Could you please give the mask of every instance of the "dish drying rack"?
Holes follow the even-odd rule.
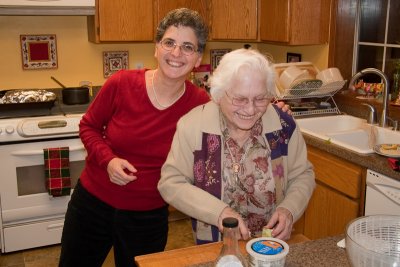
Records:
[[[316,98],[321,99],[320,104],[317,105],[305,111],[298,111],[292,110],[292,116],[304,116],[320,114],[341,114],[333,98],[333,95],[343,88],[347,81],[343,80],[322,84],[322,81],[317,79],[306,79],[297,83],[292,87],[288,89],[282,88],[279,78],[283,71],[290,66],[295,66],[302,70],[307,70],[312,77],[316,77],[319,72],[318,68],[312,62],[296,62],[292,63],[280,63],[273,65],[276,73],[276,82],[275,80],[276,88],[277,100],[282,100],[288,102],[284,100],[298,100]],[[327,105],[321,105],[322,102],[328,102]]]
[[[294,88],[281,90],[278,94],[276,98],[278,100],[294,100],[310,98],[317,98],[324,99],[320,102],[328,102],[330,99],[330,103],[332,103],[331,107],[323,108],[322,107],[304,111],[292,111],[292,116],[303,116],[325,114],[340,114],[340,110],[338,108],[336,103],[333,98],[333,95],[343,88],[347,81],[343,80],[334,82],[320,86],[315,86],[311,83],[308,87]]]

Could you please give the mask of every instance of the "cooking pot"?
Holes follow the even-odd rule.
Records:
[[[62,83],[55,78],[55,77],[51,76],[51,79],[55,81],[57,83],[63,88],[62,91],[62,99],[64,104],[69,105],[81,104],[85,104],[89,102],[89,88],[85,86],[77,87],[67,87]]]
[[[85,87],[74,87],[68,88],[69,87],[62,89],[62,95],[63,103],[67,105],[84,104],[85,104],[89,102],[89,88]]]

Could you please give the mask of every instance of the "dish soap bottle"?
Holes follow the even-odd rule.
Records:
[[[245,257],[241,253],[239,248],[238,239],[239,234],[238,225],[238,220],[235,218],[229,217],[224,219],[223,220],[223,246],[219,256],[216,260],[214,266],[217,267],[248,267]]]

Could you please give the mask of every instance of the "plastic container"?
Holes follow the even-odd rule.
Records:
[[[346,250],[352,266],[357,267],[372,267],[395,266],[400,266],[400,216],[390,215],[372,215],[357,218],[348,224],[346,232]]]
[[[270,237],[262,237],[250,240],[246,245],[246,249],[249,255],[249,266],[254,267],[284,267],[285,265],[286,256],[289,252],[289,245],[285,242],[279,239],[274,238]]]

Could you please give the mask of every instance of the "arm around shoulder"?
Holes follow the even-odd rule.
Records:
[[[182,117],[177,126],[177,130],[174,136],[171,148],[166,161],[163,166],[161,172],[161,178],[158,184],[158,190],[165,201],[189,216],[209,224],[218,225],[218,219],[222,211],[227,205],[209,193],[194,185],[195,184],[193,170],[194,166],[194,151],[201,146],[201,134],[200,127],[193,124],[191,121],[199,121],[201,113],[201,106]]]

